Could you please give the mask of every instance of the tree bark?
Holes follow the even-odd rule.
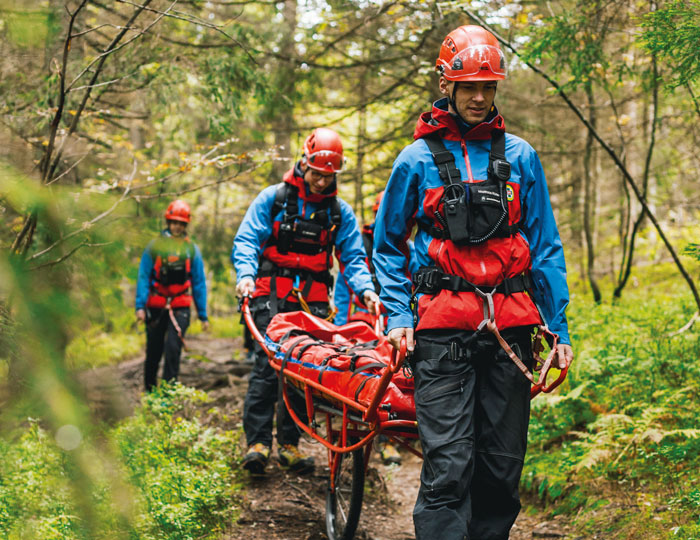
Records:
[[[586,243],[587,278],[592,292],[594,301],[599,304],[602,299],[601,293],[596,280],[594,272],[595,264],[595,242],[594,238],[595,220],[595,210],[596,184],[595,175],[591,174],[591,162],[594,156],[594,151],[593,147],[594,139],[590,132],[587,132],[586,143],[583,164],[584,162],[584,205],[583,226]],[[589,108],[588,119],[591,125],[595,128],[597,122],[595,110],[595,103],[593,91],[591,84],[587,84],[585,89]]]
[[[282,10],[284,22],[279,26],[282,33],[280,41],[280,50],[290,55],[286,59],[280,58],[277,63],[277,73],[274,78],[278,92],[278,107],[275,112],[274,123],[274,143],[277,149],[278,159],[273,162],[271,173],[271,184],[281,181],[282,177],[291,165],[291,137],[296,128],[294,120],[295,86],[296,79],[295,74],[294,36],[297,26],[297,0],[285,0]]]

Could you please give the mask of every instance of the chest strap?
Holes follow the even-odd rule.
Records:
[[[475,285],[460,276],[445,273],[434,267],[423,267],[413,274],[414,294],[418,294],[422,293],[433,294],[440,292],[442,290],[449,290],[455,292],[473,292],[477,293],[484,287]],[[505,279],[494,288],[493,292],[500,294],[509,295],[520,292],[525,292],[532,289],[532,282],[529,274],[521,274],[516,276]]]
[[[257,277],[278,277],[294,279],[298,277],[302,281],[307,281],[320,282],[330,288],[333,284],[333,278],[330,271],[314,272],[304,269],[280,267],[276,266],[267,259],[263,259],[258,269]]]
[[[435,215],[436,220],[442,225],[440,226],[426,224],[420,220],[416,220],[416,223],[419,228],[434,238],[441,240],[451,239],[449,231],[443,217],[436,210]],[[500,229],[509,236],[513,236],[519,231],[520,227],[519,223],[511,225],[501,225]]]

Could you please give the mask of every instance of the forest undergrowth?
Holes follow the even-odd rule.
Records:
[[[695,312],[692,300],[682,290],[672,296],[679,283],[665,269],[657,267],[616,303],[593,304],[584,293],[574,291],[569,316],[576,359],[563,386],[555,393],[540,396],[533,401],[528,453],[521,484],[526,510],[565,517],[574,538],[647,539],[700,539],[700,428],[700,405],[695,398],[700,390],[700,343],[697,326],[679,332]],[[205,393],[177,385],[143,398],[134,415],[114,424],[104,424],[79,430],[98,451],[87,455],[91,477],[87,480],[70,452],[82,442],[71,439],[71,433],[52,433],[39,418],[17,421],[0,442],[0,536],[11,539],[128,538],[140,539],[221,538],[236,521],[236,499],[242,486],[236,449],[241,433],[217,416],[224,414],[208,402]],[[239,334],[237,324],[223,321],[216,333]],[[118,347],[125,337],[115,331],[101,338]]]

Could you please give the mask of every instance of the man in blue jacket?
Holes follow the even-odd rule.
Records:
[[[331,318],[328,293],[333,283],[331,272],[334,253],[354,292],[361,297],[368,308],[373,310],[378,300],[365,261],[366,257],[356,219],[349,204],[337,197],[336,174],[341,171],[344,161],[342,144],[338,134],[329,128],[317,128],[305,139],[302,158],[284,176],[282,183],[264,189],[249,207],[235,237],[231,258],[237,273],[237,292],[239,296],[252,295],[250,307],[257,327],[263,334],[274,314],[305,309],[318,317]],[[242,466],[254,474],[263,474],[269,458],[272,441],[272,428],[277,392],[277,377],[264,351],[256,344],[255,362],[245,400],[243,421],[248,447]],[[277,417],[278,458],[281,464],[298,473],[310,472],[314,466],[313,458],[302,455],[298,448],[300,433],[284,406],[280,404]],[[306,414],[302,400],[297,409],[302,417]]]
[[[494,35],[479,26],[461,26],[444,39],[437,62],[440,92],[445,96],[419,118],[413,141],[396,159],[376,221],[374,258],[382,301],[388,312],[388,338],[396,348],[404,337],[412,355],[418,428],[424,457],[419,493],[413,512],[417,540],[506,540],[520,509],[518,486],[526,448],[529,413],[530,382],[497,342],[497,331],[528,367],[532,367],[531,334],[533,327],[546,322],[559,337],[557,365],[562,368],[573,360],[565,314],[568,298],[564,256],[539,158],[529,143],[505,131],[505,123],[494,104],[498,80],[505,79],[505,58]],[[416,224],[415,251],[421,268],[410,280],[403,271],[406,265],[405,243]]]
[[[187,237],[187,226],[191,219],[190,207],[185,201],[175,200],[168,207],[165,214],[167,226],[159,238],[150,242],[143,253],[139,267],[135,305],[137,318],[146,323],[145,389],[150,392],[156,384],[160,360],[165,351],[163,379],[168,381],[178,379],[181,351],[190,318],[190,308],[193,298],[204,330],[209,326],[206,307],[207,297],[205,272],[199,247]]]

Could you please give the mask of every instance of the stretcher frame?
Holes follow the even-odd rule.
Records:
[[[379,408],[393,375],[401,370],[406,359],[406,342],[403,338],[400,350],[393,349],[388,367],[383,372],[378,385],[369,405],[365,405],[325,387],[320,383],[284,367],[275,357],[275,353],[267,345],[265,339],[256,326],[249,305],[250,296],[245,296],[240,304],[244,320],[255,340],[267,355],[271,366],[278,374],[281,385],[281,395],[288,412],[298,427],[314,440],[322,444],[328,451],[329,480],[326,498],[326,528],[329,540],[352,540],[359,522],[364,488],[364,480],[371,455],[374,438],[381,434],[422,459],[422,453],[411,445],[411,441],[418,439],[417,421],[413,420],[397,419],[382,420]],[[541,392],[549,393],[561,384],[567,375],[568,367],[561,370],[555,381],[548,383],[547,378],[556,355],[558,338],[544,327],[539,327],[533,351],[539,373],[531,388],[531,400]],[[295,411],[289,396],[290,390],[303,393],[308,422],[303,421]],[[544,361],[539,355],[543,350],[542,339],[546,339],[552,349]],[[322,423],[317,422],[317,414],[325,418],[325,432],[321,431]],[[381,336],[381,323],[378,317],[374,332]]]

